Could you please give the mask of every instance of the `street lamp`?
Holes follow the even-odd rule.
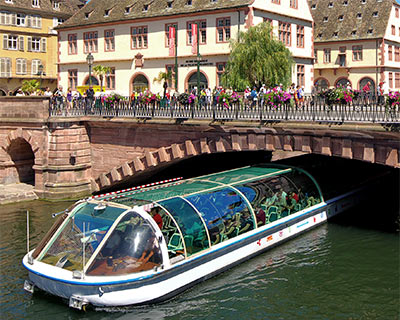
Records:
[[[38,67],[38,73],[37,73],[40,77],[40,82],[39,89],[41,89],[42,85],[42,78],[44,67],[41,63]]]
[[[89,53],[86,58],[86,61],[89,67],[89,86],[92,86],[91,72],[93,63],[94,61],[94,56],[90,53]]]

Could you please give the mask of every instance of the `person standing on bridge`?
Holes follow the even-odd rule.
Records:
[[[89,111],[91,112],[93,107],[94,99],[95,92],[94,91],[92,85],[90,85],[88,89],[87,89],[85,93],[86,97],[86,115]]]

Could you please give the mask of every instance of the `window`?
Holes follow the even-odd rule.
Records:
[[[143,9],[142,11],[145,12],[147,12],[149,8],[149,4],[144,4]]]
[[[17,58],[16,61],[16,74],[18,74],[23,75],[27,73],[27,60],[22,58]]]
[[[0,58],[0,76],[3,77],[10,77],[11,75],[11,58]]]
[[[106,51],[114,51],[115,49],[115,33],[114,29],[110,29],[112,30],[105,30],[104,32],[105,50]]]
[[[230,18],[220,18],[218,19],[217,20],[217,42],[227,42],[230,38],[230,27],[231,23],[230,22]]]
[[[3,35],[3,47],[4,49],[13,50],[18,50],[18,36],[16,35]]]
[[[395,49],[395,55],[394,59],[397,63],[398,62],[400,61],[400,47],[396,46],[394,47]]]
[[[353,61],[362,61],[363,59],[362,53],[363,47],[360,45],[356,45],[358,46],[353,46],[352,49],[353,57]]]
[[[115,88],[115,68],[111,68],[111,69],[110,73],[106,74],[105,79],[106,90],[114,90]]]
[[[333,6],[333,2],[329,2],[328,7],[328,8],[332,8]]]
[[[378,11],[374,11],[376,12],[373,12],[373,17],[378,17]]]
[[[398,18],[399,18],[399,8],[395,8],[395,17]]]
[[[33,15],[35,16],[28,16],[28,27],[37,28],[41,28],[42,25],[41,20],[41,16]]]
[[[313,4],[311,7],[312,10],[315,10],[316,8],[316,4]]]
[[[58,0],[54,0],[53,3],[53,9],[58,10],[60,10],[60,2]]]
[[[276,4],[280,4],[280,0],[271,0],[272,3]]]
[[[373,29],[371,28],[367,30],[367,34],[371,35],[372,33],[373,35]]]
[[[25,20],[26,16],[23,14],[19,14],[19,12],[16,16],[16,25],[19,26],[25,26],[25,22],[26,18]]]
[[[323,62],[326,63],[330,63],[331,61],[331,49],[327,48],[325,48],[324,51],[324,58]]]
[[[77,54],[77,34],[68,34],[68,54]]]
[[[297,85],[302,86],[306,85],[305,84],[305,66],[303,65],[297,65]]]
[[[304,48],[304,26],[297,26],[297,47],[302,48]]]
[[[340,15],[338,18],[339,21],[343,21],[344,19],[344,15]]]
[[[206,44],[206,29],[207,27],[206,20],[202,20],[200,21],[192,21],[187,23],[187,44],[190,45],[192,44],[192,24],[196,23],[198,22],[199,28],[199,34],[200,38],[199,40],[199,44]]]
[[[37,52],[46,52],[46,44],[47,40],[46,38],[34,37],[28,37],[28,51]]]
[[[291,44],[291,23],[279,22],[279,32],[278,37],[279,35],[279,40],[283,42],[286,46],[290,46]]]
[[[77,69],[71,69],[69,70],[68,71],[68,87],[72,89],[76,89],[78,77],[77,79],[78,72]]]
[[[37,75],[39,70],[39,65],[41,65],[41,60],[37,59],[33,59],[31,63],[31,74],[33,75]]]
[[[357,19],[361,19],[362,18],[362,14],[361,13],[357,13],[357,16],[356,14]]]
[[[391,61],[392,61],[393,57],[393,48],[390,44],[388,47],[388,60]]]
[[[356,30],[353,30],[351,33],[352,36],[356,36]]]
[[[298,7],[298,0],[290,0],[290,7],[293,8],[297,9]]]
[[[165,27],[165,46],[168,47],[169,47],[169,32],[170,28],[174,27],[175,25],[177,29],[177,23],[169,23],[171,24],[166,24]],[[177,44],[176,40],[177,42],[178,33],[176,31],[178,30],[175,30],[175,41]]]
[[[218,62],[220,63],[216,63],[217,80],[217,85],[220,86],[222,85],[222,83],[221,79],[222,75],[225,71],[225,62]]]
[[[5,0],[5,3],[13,4],[13,0]]]
[[[147,48],[148,46],[148,30],[147,26],[143,26],[139,27],[132,27],[131,30],[131,48],[134,49],[140,49]]]
[[[391,72],[389,72],[388,79],[389,77],[388,84],[389,88],[393,88],[393,73]]]
[[[391,25],[391,34],[394,35],[395,35],[395,26],[393,25]]]
[[[314,63],[318,63],[318,50],[316,49],[314,49]]]
[[[88,53],[97,52],[98,50],[98,32],[96,31],[92,31],[94,32],[86,32],[83,34],[84,38],[84,53]]]
[[[348,0],[344,0],[343,2],[343,6],[347,6],[348,4]]]
[[[400,88],[400,73],[398,72],[396,72],[395,75],[395,88],[398,89]]]
[[[32,7],[40,7],[40,5],[39,0],[32,0]]]
[[[328,22],[328,17],[324,16],[326,17],[323,17],[323,22]]]

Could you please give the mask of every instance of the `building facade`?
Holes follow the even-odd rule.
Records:
[[[13,95],[21,86],[23,80],[32,79],[38,79],[41,83],[41,87],[48,87],[55,88],[57,84],[57,66],[58,52],[57,48],[58,44],[57,33],[54,28],[67,19],[84,4],[78,0],[2,0],[0,6],[0,17],[1,45],[0,52],[0,95]]]
[[[318,89],[350,84],[353,89],[361,90],[368,81],[372,84],[374,92],[378,84],[385,81],[391,90],[400,90],[400,5],[392,0],[310,0],[309,5],[315,21],[314,36],[315,58],[314,71],[315,85]]]
[[[154,80],[161,71],[174,71],[175,63],[175,55],[169,44],[169,29],[176,26],[176,47],[178,71],[176,89],[174,78],[169,84],[170,89],[182,92],[189,90],[197,84],[197,54],[192,52],[192,25],[198,23],[199,28],[200,78],[201,86],[213,88],[220,85],[220,80],[230,53],[230,38],[237,38],[238,32],[264,21],[269,21],[277,38],[284,42],[293,54],[296,64],[293,68],[293,81],[305,87],[306,92],[310,92],[313,81],[313,23],[311,14],[306,0],[191,0],[134,0],[113,1],[91,0],[74,16],[57,28],[59,33],[60,77],[59,81],[65,87],[75,88],[89,83],[89,68],[85,58],[90,52],[94,58],[93,66],[100,64],[111,68],[111,72],[105,76],[104,86],[106,90],[111,90],[124,95],[147,88],[154,92],[162,92],[162,84]],[[100,79],[92,74],[92,84],[99,84]]]

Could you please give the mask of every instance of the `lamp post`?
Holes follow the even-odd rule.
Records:
[[[89,53],[86,58],[86,61],[88,65],[89,69],[89,86],[92,86],[92,82],[91,75],[92,67],[94,60],[93,54]]]
[[[197,94],[198,100],[199,102],[200,92],[200,64],[201,56],[199,50],[199,45],[200,41],[199,37],[200,33],[199,30],[200,22],[196,22],[197,24],[197,61]]]
[[[40,80],[39,89],[41,89],[42,83],[42,78],[44,67],[41,63],[38,67],[38,73],[36,73],[40,76]]]
[[[177,33],[178,31],[177,26],[178,28],[177,24],[174,24],[175,32],[175,44],[174,42],[175,50],[175,64],[174,68],[175,74],[175,90],[177,93],[178,89],[178,64],[177,47]]]

